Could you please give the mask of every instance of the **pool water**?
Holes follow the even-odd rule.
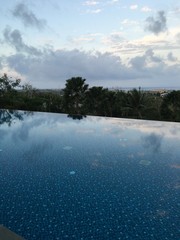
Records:
[[[68,239],[87,240],[91,239],[100,240],[118,239],[139,240],[144,239],[173,240],[180,239],[179,223],[180,159],[180,124],[176,123],[95,117],[73,118],[63,114],[37,113],[0,110],[0,223],[28,240],[49,240]]]

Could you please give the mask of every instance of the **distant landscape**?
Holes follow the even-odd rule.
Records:
[[[0,79],[0,109],[12,109],[30,111],[52,112],[57,113],[65,113],[76,119],[80,119],[84,116],[88,115],[123,118],[141,119],[152,120],[169,121],[180,122],[180,90],[171,90],[161,89],[145,90],[140,88],[136,89],[127,89],[125,90],[104,88],[100,86],[89,87],[87,81],[81,77],[73,77],[67,80],[63,89],[49,90],[36,89],[30,84],[21,85],[21,80],[9,78],[5,73]]]

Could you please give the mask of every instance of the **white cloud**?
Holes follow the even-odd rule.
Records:
[[[108,2],[111,4],[115,4],[119,2],[119,0],[112,0]]]
[[[99,2],[98,1],[90,0],[92,1],[87,1],[83,3],[83,5],[88,6],[94,6],[99,4]]]
[[[132,10],[137,10],[138,9],[138,5],[131,5],[130,8]]]
[[[122,25],[126,25],[131,26],[132,25],[136,25],[139,23],[136,21],[128,19],[125,19],[122,21],[121,22]]]
[[[100,9],[88,10],[87,9],[87,13],[96,14],[100,13],[101,11],[102,13],[102,9],[98,8]]]
[[[130,40],[126,38],[126,35],[123,35],[124,39],[121,39],[121,41],[116,41],[110,43],[112,44],[107,45],[109,51],[112,52],[117,55],[121,55],[122,58],[130,58],[134,56],[138,56],[150,48],[160,53],[165,57],[171,50],[175,56],[176,57],[180,59],[180,28],[175,28],[173,29],[169,29],[168,34],[167,32],[161,33],[160,34],[155,36],[152,34],[150,34],[138,39],[134,39]]]
[[[90,43],[96,40],[95,36],[91,35],[82,35],[82,36],[71,38],[70,37],[70,42],[74,44],[78,44],[76,45],[80,44],[85,43]]]
[[[124,36],[123,32],[113,32],[108,36],[103,36],[101,40],[102,43],[106,45],[115,45],[120,43],[120,42],[124,41]]]
[[[141,11],[144,12],[151,12],[153,10],[147,6],[145,6],[141,8]]]
[[[180,32],[178,33],[177,33],[175,37],[176,37],[177,43],[180,44]]]

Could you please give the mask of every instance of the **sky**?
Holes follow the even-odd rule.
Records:
[[[150,87],[155,88],[159,87],[180,89],[180,0],[174,0],[88,0],[26,0],[22,1],[12,0],[0,0],[1,5],[0,24],[0,77],[6,72],[9,77],[20,78],[23,84],[27,83],[36,88],[64,88],[67,79],[79,76],[86,79],[86,83],[90,86],[96,86],[126,88]]]

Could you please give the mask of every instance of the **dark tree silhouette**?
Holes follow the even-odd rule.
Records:
[[[9,108],[13,107],[13,104],[16,100],[17,93],[16,88],[19,87],[20,87],[20,79],[17,79],[13,80],[13,79],[8,77],[7,74],[5,74],[1,77],[0,78],[0,107],[4,108],[5,107]]]
[[[127,92],[125,91],[114,91],[101,87],[92,87],[88,89],[88,84],[85,83],[86,80],[81,77],[74,77],[66,81],[65,89],[61,90],[42,90],[34,89],[30,84],[20,85],[20,79],[13,79],[4,74],[0,79],[0,108],[5,109],[17,109],[21,110],[66,113],[74,119],[80,119],[86,115],[133,118],[155,120],[180,121],[180,91],[167,92],[165,96],[157,92],[147,91],[142,91],[141,88],[132,90]],[[2,109],[0,123],[5,122],[11,123],[12,118],[10,112]],[[20,86],[20,91],[17,90]]]
[[[87,113],[91,115],[99,115],[104,116],[105,114],[105,108],[106,96],[106,92],[107,90],[102,87],[92,87],[91,89],[90,87],[86,94],[85,108]]]
[[[127,97],[126,108],[132,116],[133,117],[142,119],[143,117],[143,115],[142,114],[147,105],[147,97],[146,93],[139,88],[137,91],[137,89],[133,89],[133,90],[128,92]]]
[[[171,92],[165,96],[164,95],[163,101],[161,107],[161,111],[162,119],[165,120],[180,121],[180,91],[173,91]]]
[[[74,77],[72,78],[67,80],[66,83],[64,90],[63,89],[64,94],[63,98],[64,108],[67,113],[74,114],[83,114],[84,107],[85,95],[88,89],[88,84],[84,84],[86,80],[80,77]]]
[[[5,74],[1,77],[0,78],[0,95],[1,97],[8,93],[13,93],[11,92],[15,91],[15,88],[20,86],[20,79],[17,79],[13,80],[8,77],[7,74]]]

